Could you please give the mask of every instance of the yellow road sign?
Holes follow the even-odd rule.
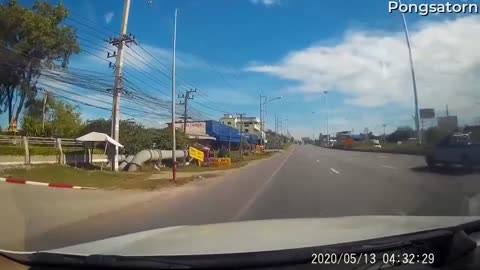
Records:
[[[204,152],[192,147],[189,147],[189,153],[190,157],[191,157],[198,160],[203,162],[204,160]]]
[[[212,158],[211,160],[211,164],[214,166],[231,166],[231,159],[229,158]]]

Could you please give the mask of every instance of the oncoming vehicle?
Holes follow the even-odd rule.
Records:
[[[469,134],[453,134],[443,139],[441,142],[434,146],[433,150],[426,156],[426,162],[429,167],[433,168],[439,164],[447,165],[460,165],[467,169],[471,169],[480,163],[480,144],[473,142]]]

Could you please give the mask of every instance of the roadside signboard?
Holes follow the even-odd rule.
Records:
[[[424,109],[420,109],[419,111],[421,120],[422,119],[431,119],[435,118],[435,113],[434,109],[430,108],[426,108]]]
[[[212,167],[213,166],[231,166],[231,159],[229,158],[212,158],[213,159],[210,159]]]
[[[193,158],[203,162],[204,160],[204,152],[195,148],[191,147],[189,147],[189,156]]]
[[[352,145],[353,143],[353,139],[351,137],[347,137],[343,139],[342,142],[344,145]]]

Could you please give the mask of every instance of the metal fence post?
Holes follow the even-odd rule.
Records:
[[[64,165],[65,164],[65,160],[62,147],[61,143],[61,139],[60,138],[56,138],[56,147],[58,151],[59,159],[59,163],[60,165]]]
[[[22,136],[23,143],[25,151],[24,163],[26,164],[30,164],[30,156],[29,152],[28,137],[24,136]]]

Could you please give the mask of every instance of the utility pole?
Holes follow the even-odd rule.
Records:
[[[173,181],[176,181],[176,171],[177,167],[176,158],[176,141],[175,116],[176,110],[175,112],[175,107],[176,99],[175,101],[176,93],[176,87],[175,83],[176,79],[175,80],[176,70],[176,37],[177,19],[177,15],[178,11],[179,10],[175,9],[174,24],[173,41],[173,45],[172,68],[172,105],[171,103],[172,111],[172,175]]]
[[[113,55],[107,54],[107,58],[116,57],[115,68],[115,79],[113,91],[112,118],[111,136],[112,136],[114,140],[119,141],[119,132],[120,110],[120,97],[123,87],[123,49],[124,45],[128,46],[132,42],[136,44],[135,37],[131,35],[127,35],[127,30],[128,20],[130,5],[130,0],[125,0],[124,3],[122,22],[121,26],[120,37],[116,38],[111,38],[107,41],[112,45],[117,47],[117,53],[114,52]],[[118,146],[115,146],[115,153],[112,164],[112,171],[118,171],[118,160],[119,156],[118,153],[119,151]]]
[[[279,120],[277,114],[275,114],[275,126],[276,132],[275,130],[276,136],[277,149],[279,149]]]
[[[265,138],[263,138],[265,130],[265,122],[267,117],[266,112],[266,107],[268,100],[267,101],[267,96],[264,96],[260,95],[260,126],[262,141],[261,139],[261,143],[265,148],[265,143],[266,135],[265,133]]]
[[[260,104],[259,102],[260,108],[259,114],[260,120],[260,131],[261,143],[262,147],[264,145],[263,130],[263,116],[262,118],[263,110],[263,104],[262,100],[263,96],[261,95],[259,95]]]
[[[42,110],[42,131],[43,133],[45,128],[46,114],[46,105],[48,97],[48,93],[45,89],[44,94],[44,96]]]
[[[231,131],[229,131],[229,136],[228,147],[228,151],[230,154],[231,150]]]
[[[280,136],[283,136],[283,120],[279,120],[280,130]]]
[[[382,127],[383,125],[383,141],[385,144],[386,140],[386,128],[387,124],[383,124]]]
[[[188,99],[193,100],[194,96],[189,94],[196,93],[197,91],[197,89],[192,90],[192,89],[188,90],[187,90],[185,94],[179,95],[178,98],[184,98],[184,99],[183,103],[181,100],[180,105],[184,105],[184,123],[183,130],[186,135],[187,120],[188,118],[187,114],[188,110]]]
[[[237,114],[240,118],[240,151],[241,159],[243,159],[244,158],[243,153],[243,144],[242,146],[243,140],[243,117],[247,114],[243,113],[237,113]]]

